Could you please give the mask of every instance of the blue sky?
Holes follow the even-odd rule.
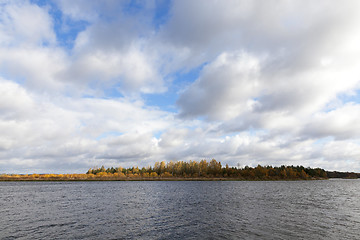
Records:
[[[345,171],[360,171],[360,67],[360,32],[358,28],[360,9],[358,1],[333,2],[321,1],[314,4],[310,1],[215,1],[209,0],[155,1],[84,1],[49,1],[0,1],[0,133],[0,173],[39,173],[84,172],[94,166],[142,166],[153,165],[155,161],[215,159],[231,166],[244,165],[300,165]]]

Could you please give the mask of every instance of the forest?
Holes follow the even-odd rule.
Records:
[[[360,173],[348,172],[329,171],[327,171],[327,174],[329,178],[334,178],[351,179],[355,179],[360,178]]]
[[[184,161],[156,162],[154,166],[142,167],[132,167],[128,168],[116,167],[105,168],[104,166],[92,168],[88,170],[86,174],[33,174],[19,175],[15,174],[7,175],[0,175],[0,180],[10,181],[15,180],[38,180],[59,181],[66,180],[70,181],[75,180],[88,181],[109,180],[256,180],[301,180],[324,179],[328,178],[327,172],[324,169],[299,166],[283,166],[278,167],[268,166],[263,166],[259,165],[255,167],[246,166],[241,168],[233,167],[229,167],[228,165],[222,166],[221,162],[212,159],[211,161],[203,160],[199,161]]]
[[[187,162],[183,161],[179,161],[175,162],[171,161],[166,163],[165,161],[160,162],[156,162],[154,166],[144,167],[140,169],[138,167],[124,168],[120,167],[116,168],[111,167],[106,169],[103,166],[99,168],[89,169],[87,173],[96,176],[98,175],[111,176],[111,174],[124,177],[142,177],[146,178],[150,177],[165,178],[222,178],[238,179],[243,180],[287,180],[328,178],[325,169],[315,168],[306,168],[302,166],[286,166],[282,165],[281,167],[263,166],[252,167],[246,166],[242,168],[230,167],[228,165],[222,166],[221,162],[212,159],[211,161],[203,160],[199,162],[195,161],[191,161]]]

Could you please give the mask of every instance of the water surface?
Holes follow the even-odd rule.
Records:
[[[152,182],[0,182],[0,239],[202,239],[360,239],[360,180],[326,180],[324,181],[271,181],[267,182],[231,181]]]

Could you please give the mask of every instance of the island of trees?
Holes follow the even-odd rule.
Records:
[[[348,172],[329,171],[327,171],[327,176],[330,178],[334,178],[351,179],[355,179],[360,178],[360,173]]]
[[[118,167],[114,168],[96,167],[88,170],[86,174],[37,174],[19,175],[15,174],[7,175],[6,174],[0,175],[0,180],[7,181],[22,180],[29,181],[33,180],[64,181],[74,181],[79,180],[84,181],[115,180],[301,180],[324,179],[328,178],[327,172],[324,169],[299,166],[283,166],[278,167],[268,166],[263,166],[259,165],[255,167],[246,166],[241,168],[229,167],[228,165],[222,166],[221,162],[212,159],[210,162],[206,160],[185,162],[185,161],[156,162],[154,166],[144,167],[141,168],[137,167],[126,168]]]

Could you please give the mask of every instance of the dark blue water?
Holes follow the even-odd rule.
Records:
[[[360,239],[360,180],[328,180],[324,181],[250,182],[245,181],[235,182],[38,182],[0,182],[0,239]]]

